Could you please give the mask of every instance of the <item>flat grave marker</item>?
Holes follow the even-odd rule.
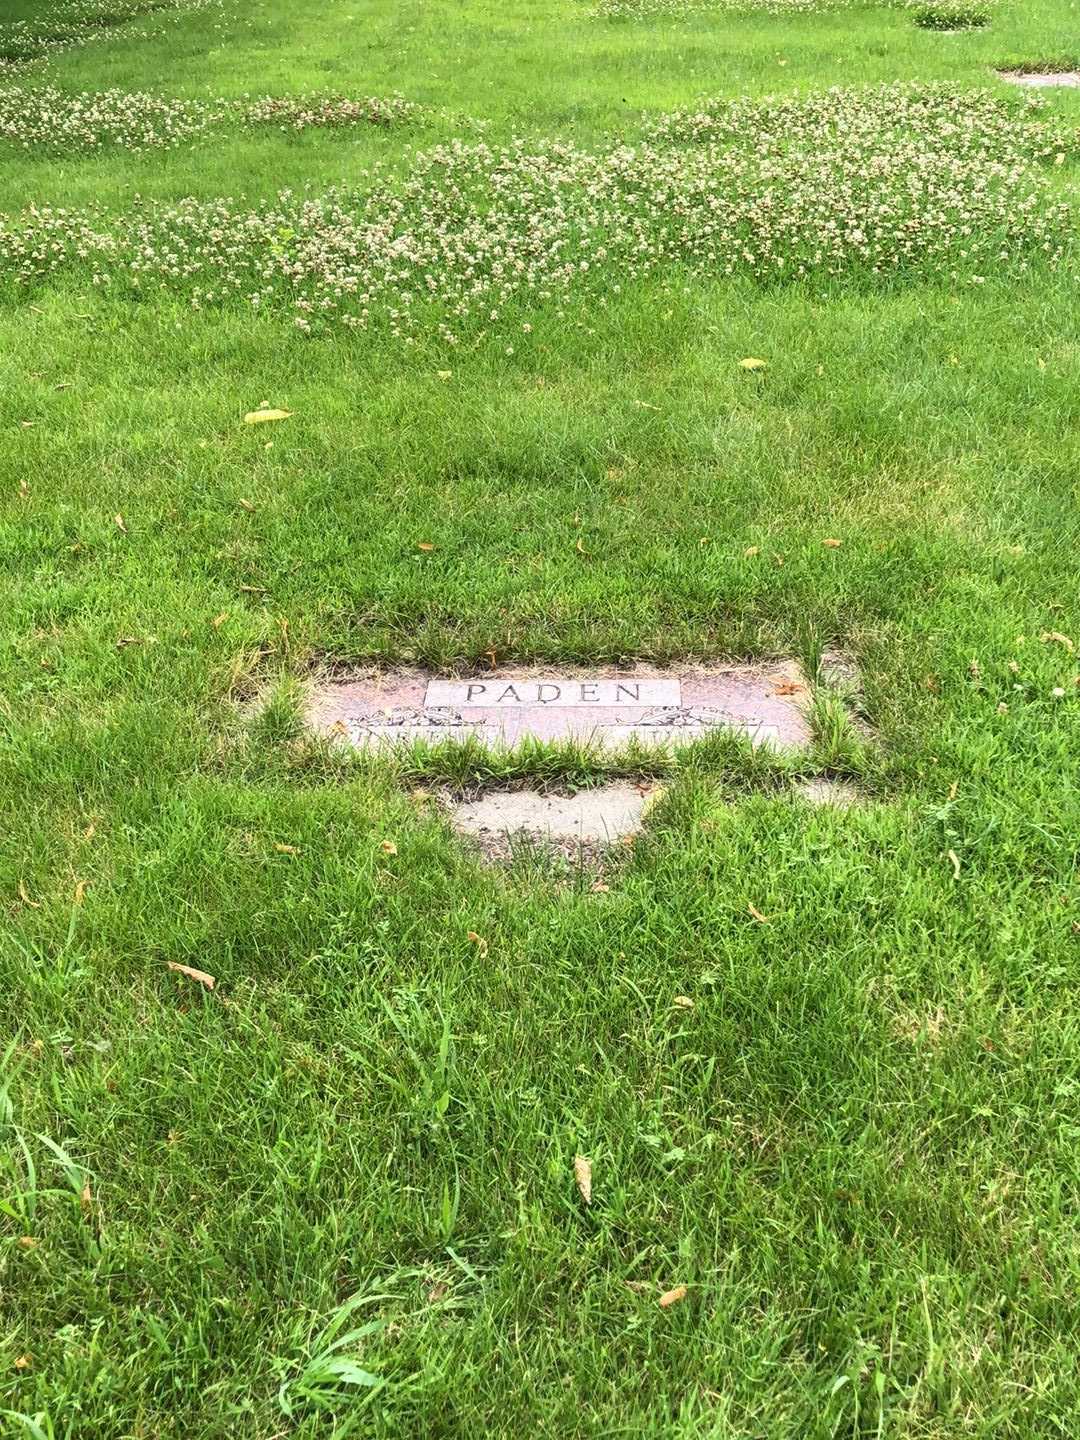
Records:
[[[463,679],[432,677],[417,671],[376,674],[345,681],[326,681],[311,688],[306,720],[317,733],[337,736],[358,747],[406,744],[419,739],[432,743],[473,738],[490,747],[512,747],[526,739],[587,742],[614,749],[632,739],[649,746],[683,746],[718,730],[737,731],[756,743],[799,749],[810,742],[806,711],[810,694],[797,664],[788,661],[769,664],[688,669],[680,673],[638,667],[632,670],[583,670],[511,669]]]
[[[1016,71],[1005,70],[997,73],[1005,80],[1016,85],[1039,88],[1055,87],[1080,88],[1080,70]]]

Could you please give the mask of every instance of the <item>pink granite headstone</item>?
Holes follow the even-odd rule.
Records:
[[[792,662],[778,664],[691,670],[680,674],[658,670],[555,672],[512,670],[457,681],[402,672],[321,684],[311,694],[307,720],[317,733],[337,735],[360,747],[401,744],[420,739],[433,743],[472,737],[486,745],[512,747],[522,740],[585,741],[616,748],[632,738],[647,745],[684,745],[718,730],[735,730],[757,744],[767,743],[782,748],[804,746],[810,738],[805,712],[809,692]]]

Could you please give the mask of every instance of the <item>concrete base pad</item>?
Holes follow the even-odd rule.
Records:
[[[579,844],[606,844],[640,830],[647,809],[656,792],[626,782],[582,790],[570,795],[541,794],[528,790],[491,791],[474,801],[462,802],[452,808],[452,823],[460,832],[496,840],[523,834],[542,840],[569,840]]]
[[[849,809],[860,801],[860,793],[854,785],[844,781],[822,777],[813,777],[799,783],[795,787],[797,795],[813,806],[828,806],[839,809]]]

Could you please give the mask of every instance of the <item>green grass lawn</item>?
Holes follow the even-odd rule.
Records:
[[[271,0],[158,10],[8,0],[0,25],[0,118],[0,437],[0,1434],[51,1440],[385,1437],[1061,1437],[1080,1431],[1080,1008],[1080,573],[1080,298],[1075,257],[1080,91],[1052,90],[1034,121],[994,67],[1080,61],[1080,11],[1067,0],[999,0],[983,28],[941,35],[890,6],[598,18],[585,0]],[[798,655],[810,674],[830,647],[857,661],[866,742],[822,683],[811,752],[795,761],[725,743],[654,764],[667,786],[639,839],[605,875],[532,857],[491,869],[451,832],[427,792],[515,778],[591,784],[606,767],[580,752],[351,758],[302,734],[297,683],[325,664],[419,664],[462,675],[490,664]],[[944,84],[890,181],[892,140],[840,138],[826,162],[851,225],[885,194],[915,238],[897,265],[874,267],[847,232],[842,263],[762,271],[771,220],[797,201],[800,255],[829,217],[805,98],[824,87]],[[332,188],[377,228],[392,213],[404,251],[467,230],[476,249],[431,267],[441,298],[400,300],[402,251],[373,239],[370,324],[320,267],[342,228],[301,208]],[[171,97],[208,128],[172,147],[70,144],[37,87]],[[393,124],[286,130],[244,118],[244,98],[308,93],[405,98],[421,108]],[[798,92],[791,112],[748,105],[714,151],[662,130],[671,111]],[[852,810],[813,809],[790,798],[794,770],[854,780],[865,800]],[[991,199],[942,241],[926,175],[963,199],[989,177]],[[738,237],[707,235],[703,195],[729,199],[750,195]],[[312,239],[315,306],[305,330],[286,269]],[[74,16],[85,41],[19,54]],[[484,247],[499,230],[538,284],[519,286],[512,262]],[[18,236],[65,210],[30,262]],[[262,402],[294,412],[280,425],[243,425]],[[575,1156],[592,1160],[592,1206],[575,1187]],[[208,270],[178,274],[214,230]],[[167,962],[215,975],[211,993]],[[274,269],[254,306],[255,261]]]

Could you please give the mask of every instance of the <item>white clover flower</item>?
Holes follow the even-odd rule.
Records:
[[[991,266],[1024,265],[1032,254],[1056,265],[1074,254],[1068,208],[1054,199],[1034,158],[1048,146],[1043,121],[1022,119],[994,96],[936,86],[897,85],[760,101],[715,101],[650,119],[641,143],[584,151],[562,142],[492,146],[456,140],[417,154],[399,186],[371,175],[364,186],[296,197],[287,191],[253,210],[230,199],[143,205],[107,222],[92,208],[76,212],[38,208],[0,224],[0,276],[34,284],[56,270],[84,263],[98,276],[157,284],[189,295],[192,304],[227,303],[229,296],[257,295],[266,308],[289,305],[324,324],[336,319],[358,329],[379,326],[405,340],[429,326],[447,346],[512,322],[506,308],[523,299],[553,305],[556,318],[580,325],[569,301],[602,307],[627,284],[652,275],[784,277],[787,284],[850,273],[940,275],[981,283]],[[301,117],[323,114],[311,97],[302,97]],[[169,112],[170,135],[195,120]]]

